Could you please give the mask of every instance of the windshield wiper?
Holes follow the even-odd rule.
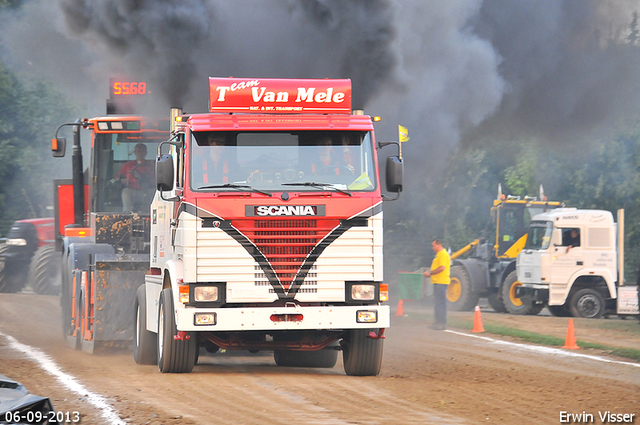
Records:
[[[345,194],[349,196],[353,196],[353,194],[348,191],[338,188],[333,184],[329,183],[309,182],[299,182],[295,183],[282,183],[282,185],[289,186],[307,186],[319,188],[319,189],[330,188],[338,192]]]
[[[230,188],[237,189],[248,189],[251,191],[263,194],[272,198],[273,194],[269,192],[256,189],[249,185],[243,185],[231,183],[228,183],[220,185],[211,185],[199,187],[198,186],[197,190],[206,189]]]

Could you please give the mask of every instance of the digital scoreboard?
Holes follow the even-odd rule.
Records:
[[[142,81],[133,81],[128,79],[111,77],[109,81],[110,86],[109,91],[110,96],[107,100],[107,115],[118,114],[135,114],[134,107],[136,100],[144,98],[151,93],[146,82]]]

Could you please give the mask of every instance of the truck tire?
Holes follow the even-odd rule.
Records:
[[[297,367],[320,368],[332,368],[336,365],[339,351],[331,349],[322,349],[317,351],[300,351],[278,350],[274,350],[274,358],[276,365],[284,367]]]
[[[381,368],[383,353],[383,345],[384,339],[374,339],[368,337],[370,329],[357,329],[348,331],[346,338],[342,341],[343,347],[343,361],[345,373],[351,376],[377,376]]]
[[[153,365],[157,364],[157,334],[147,330],[147,316],[146,295],[145,284],[138,287],[134,309],[133,345],[134,357],[136,363],[146,365]]]
[[[472,291],[471,281],[464,267],[460,265],[455,265],[451,267],[451,280],[448,286],[447,291],[448,309],[455,311],[471,311],[477,304],[480,296]]]
[[[569,308],[570,312],[574,317],[593,318],[599,318],[605,313],[605,301],[603,296],[598,291],[588,288],[577,291],[571,298]]]
[[[195,364],[197,345],[196,334],[188,333],[189,339],[181,340],[175,340],[174,337],[178,333],[175,321],[173,299],[170,287],[161,291],[159,305],[157,345],[157,361],[159,370],[164,373],[190,373]]]
[[[528,297],[519,298],[515,297],[515,288],[522,284],[517,279],[517,274],[514,269],[505,279],[501,289],[503,301],[506,309],[509,313],[519,315],[536,315],[544,308],[544,304],[534,304],[533,300]]]
[[[502,294],[500,290],[497,291],[499,292],[491,293],[487,299],[489,304],[493,309],[494,311],[499,313],[503,313],[507,311],[502,298]]]
[[[49,295],[58,295],[60,292],[60,254],[55,251],[55,245],[43,245],[37,250],[32,259],[29,268],[29,276],[28,281],[36,294]]]
[[[547,306],[548,309],[551,314],[556,317],[570,317],[571,313],[568,308],[566,304],[562,305],[554,306]]]

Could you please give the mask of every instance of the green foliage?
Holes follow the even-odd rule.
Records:
[[[569,207],[609,210],[615,215],[618,209],[625,209],[625,275],[627,282],[635,282],[640,255],[640,123],[633,123],[614,137],[589,146],[576,146],[565,151],[534,138],[522,138],[513,140],[485,139],[459,146],[449,157],[442,173],[424,185],[424,190],[411,195],[419,205],[421,199],[439,199],[438,203],[424,202],[423,214],[418,220],[405,211],[404,218],[407,229],[402,238],[403,246],[412,245],[411,239],[420,236],[427,239],[433,236],[444,236],[446,246],[456,251],[476,238],[492,238],[490,209],[497,194],[498,184],[502,185],[503,193],[520,196],[536,196],[541,184],[549,201],[562,201]],[[411,262],[412,270],[428,265],[423,254],[421,262]]]
[[[539,184],[537,172],[538,166],[538,146],[530,141],[523,140],[520,143],[522,147],[520,155],[516,158],[515,165],[506,168],[504,174],[506,186],[508,193],[514,195],[522,197],[529,196],[537,192]]]
[[[24,0],[0,0],[0,8],[12,8],[16,9],[20,7],[24,2]]]
[[[41,81],[27,88],[17,78],[0,63],[0,181],[4,182],[0,188],[0,234],[4,235],[14,220],[52,215],[46,208],[52,205],[53,179],[56,170],[65,166],[64,161],[54,161],[51,155],[49,142],[59,124],[69,119],[72,114],[63,97]]]

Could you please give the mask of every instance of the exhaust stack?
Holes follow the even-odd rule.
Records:
[[[170,120],[170,131],[173,132],[176,128],[176,119],[181,116],[183,112],[182,108],[177,107],[173,107],[172,109],[171,107]]]

